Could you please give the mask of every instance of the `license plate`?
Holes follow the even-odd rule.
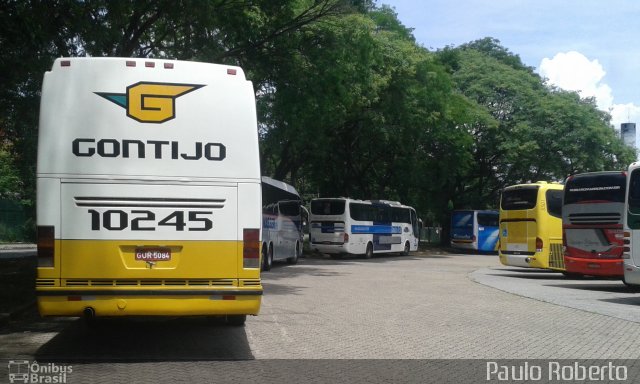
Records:
[[[135,259],[139,261],[167,261],[171,260],[171,248],[136,248],[135,253]]]
[[[589,263],[587,268],[596,269],[600,268],[600,265],[595,263]]]

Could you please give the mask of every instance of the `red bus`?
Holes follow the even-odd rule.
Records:
[[[626,182],[626,172],[611,171],[586,173],[571,176],[566,180],[562,213],[563,225],[564,258],[567,275],[585,275],[623,278],[623,219]]]

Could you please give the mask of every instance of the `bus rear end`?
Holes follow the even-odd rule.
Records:
[[[478,245],[476,216],[476,212],[472,210],[461,210],[452,212],[451,221],[451,246],[457,248],[473,250],[478,250]]]
[[[210,64],[160,60],[105,58],[56,59],[52,71],[46,73],[42,93],[38,158],[38,275],[36,286],[40,314],[45,316],[224,315],[243,324],[245,315],[258,315],[261,300],[260,255],[261,198],[258,147],[253,89],[239,68]]]
[[[598,172],[575,175],[568,178],[565,187],[563,209],[563,235],[565,247],[564,255],[567,274],[603,276],[623,278],[623,264],[622,260],[623,240],[622,220],[626,185],[626,172]]]
[[[310,243],[311,249],[322,253],[333,254],[347,253],[349,244],[349,234],[347,230],[347,208],[346,199],[337,199],[321,198],[311,200],[311,208],[309,220],[310,224]]]
[[[502,265],[537,268],[548,268],[560,270],[564,270],[564,263],[562,259],[562,222],[561,217],[562,185],[543,182],[506,187],[502,194],[500,207],[499,257]]]

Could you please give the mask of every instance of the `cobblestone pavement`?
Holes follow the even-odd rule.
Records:
[[[245,328],[234,328],[206,319],[124,320],[104,323],[96,329],[88,329],[77,319],[39,319],[33,313],[0,329],[0,383],[7,378],[5,360],[24,360],[74,365],[67,382],[189,382],[212,381],[216,374],[238,372],[245,381],[282,382],[282,372],[300,373],[300,365],[289,366],[287,361],[274,362],[270,359],[639,359],[640,323],[516,295],[476,282],[478,270],[491,272],[500,266],[495,255],[417,254],[406,257],[386,256],[366,260],[353,258],[336,260],[314,256],[302,259],[298,265],[277,264],[263,276],[265,291],[261,315],[248,319]],[[324,382],[326,370],[336,370],[341,362],[315,361],[305,382]],[[265,365],[248,367],[246,362],[227,362],[235,359],[263,361]],[[269,363],[284,368],[279,371],[270,368]],[[556,293],[562,296],[563,289],[557,286]],[[365,370],[382,374],[387,371]]]

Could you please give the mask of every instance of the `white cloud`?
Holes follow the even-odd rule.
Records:
[[[539,67],[539,72],[542,77],[547,79],[548,83],[552,84],[566,90],[575,91],[579,92],[582,97],[595,97],[599,109],[604,110],[609,110],[613,103],[613,97],[611,88],[601,81],[607,73],[597,59],[591,61],[581,53],[574,51],[556,54],[552,59],[544,58]]]
[[[566,90],[577,91],[583,97],[595,97],[598,108],[611,114],[614,127],[619,130],[621,123],[630,122],[640,123],[640,106],[632,104],[614,104],[613,90],[607,84],[603,82],[606,72],[598,60],[590,60],[581,53],[574,51],[563,53],[558,53],[552,59],[544,58],[541,62],[539,68],[539,74],[551,84]]]
[[[636,132],[640,132],[638,130],[640,127],[640,106],[635,105],[631,103],[626,104],[614,104],[609,111],[612,117],[612,123],[616,129],[620,129],[621,123],[632,122],[636,123]],[[637,138],[636,140],[637,144],[638,142]]]

